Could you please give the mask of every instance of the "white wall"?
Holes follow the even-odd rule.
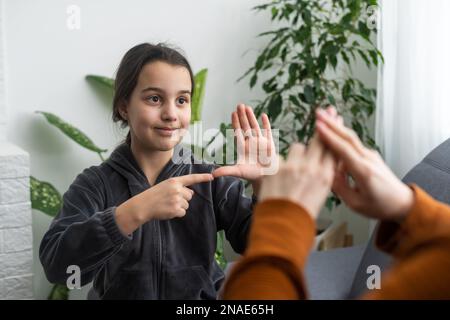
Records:
[[[5,50],[4,45],[4,13],[3,2],[0,2],[0,142],[6,140],[6,106],[5,101],[6,103],[5,90],[5,77],[4,54]]]
[[[216,127],[220,122],[229,120],[231,110],[241,101],[248,103],[262,94],[257,90],[249,91],[247,81],[237,84],[236,80],[253,63],[255,56],[266,40],[256,38],[256,34],[271,28],[268,15],[257,14],[249,9],[263,1],[251,0],[198,0],[194,1],[176,0],[134,0],[130,1],[92,0],[4,0],[6,13],[5,30],[8,120],[7,127],[7,138],[29,152],[31,156],[31,173],[36,177],[50,182],[63,192],[84,168],[99,162],[98,156],[83,149],[46,124],[42,116],[34,114],[34,110],[45,110],[55,113],[81,129],[101,147],[111,150],[123,136],[110,119],[110,101],[83,79],[86,74],[113,75],[123,54],[134,45],[143,42],[167,41],[180,47],[185,51],[195,72],[203,67],[209,69],[203,115],[204,128]],[[50,287],[43,276],[37,253],[40,240],[51,220],[39,212],[33,212],[35,252],[35,297],[46,298]],[[66,25],[67,15],[66,8],[73,3],[81,8],[81,30],[69,30]],[[366,238],[367,226],[357,220],[354,232],[361,234],[360,239]],[[367,73],[362,66],[363,79],[375,86],[376,73]]]
[[[29,154],[16,146],[6,142],[5,134],[6,130],[5,78],[4,65],[4,48],[3,44],[4,26],[4,12],[3,3],[0,1],[0,299],[31,299],[33,295],[32,281],[33,277],[33,248],[31,208],[29,186],[30,176]]]
[[[30,178],[29,154],[17,147],[4,141],[0,141],[0,300],[5,299],[29,299],[33,298],[33,289],[32,285],[33,275],[33,247],[31,205],[30,200],[29,184]]]

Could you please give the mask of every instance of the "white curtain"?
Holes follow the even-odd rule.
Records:
[[[381,0],[381,12],[379,16],[379,46],[385,57],[385,65],[379,70],[378,99],[376,127],[376,137],[388,164],[398,176],[402,177],[429,152],[435,147],[450,137],[450,0]]]

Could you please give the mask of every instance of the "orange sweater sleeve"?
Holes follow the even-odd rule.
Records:
[[[232,269],[223,287],[223,298],[236,300],[253,299],[306,299],[307,295],[302,272],[308,255],[314,241],[315,231],[315,223],[305,209],[290,201],[273,199],[262,202],[255,207],[252,224],[249,236],[247,249],[242,258]]]
[[[314,240],[315,228],[314,222],[303,208],[287,200],[269,200],[256,205],[247,249],[243,257],[230,272],[222,292],[224,299],[304,299],[308,297],[303,274],[305,263]],[[417,187],[412,186],[415,196],[415,203],[406,220],[400,225],[392,223],[382,223],[377,233],[377,245],[394,256],[397,260],[390,272],[383,275],[381,289],[367,294],[362,298],[369,299],[412,298],[450,298],[450,207],[434,200]]]
[[[395,261],[391,269],[382,275],[381,288],[377,290],[372,290],[361,298],[366,299],[450,299],[450,207],[433,199],[417,186],[412,186],[415,196],[415,204],[405,220],[400,224],[389,222],[382,222],[377,233],[376,243],[379,248],[393,256]]]

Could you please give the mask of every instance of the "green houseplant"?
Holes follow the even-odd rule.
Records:
[[[329,104],[335,105],[339,111],[350,118],[352,127],[367,144],[376,146],[367,129],[367,119],[374,113],[376,90],[367,88],[360,80],[353,76],[352,64],[359,56],[366,64],[369,69],[378,65],[383,56],[371,39],[376,30],[368,27],[369,18],[366,13],[368,6],[377,6],[377,0],[331,0],[327,1],[311,0],[278,0],[255,7],[255,11],[269,11],[274,24],[283,26],[274,30],[263,32],[259,36],[272,37],[257,58],[253,66],[249,68],[242,78],[249,76],[251,89],[259,82],[266,95],[265,99],[259,102],[255,109],[258,114],[266,110],[272,121],[279,125],[283,154],[290,143],[286,139],[305,142],[311,137],[314,121],[314,109]],[[295,121],[288,123],[283,121],[290,117],[294,117]],[[342,73],[337,72],[340,67]]]
[[[30,195],[32,207],[34,209],[42,212],[53,218],[55,217],[62,207],[62,198],[59,192],[51,183],[37,179],[33,175],[30,178]],[[101,161],[104,161],[102,154],[107,151],[96,146],[91,139],[80,130],[59,118],[58,116],[48,112],[37,111],[36,113],[43,115],[48,122],[50,124],[57,128],[68,137],[83,147],[98,154]],[[66,286],[55,284],[52,289],[48,297],[51,300],[68,300],[69,290]]]
[[[264,99],[258,101],[254,111],[258,116],[263,112],[267,113],[274,127],[279,129],[280,153],[285,156],[291,143],[298,141],[306,144],[314,133],[315,109],[330,104],[334,105],[366,144],[377,149],[367,125],[376,107],[376,89],[366,87],[362,81],[354,76],[352,67],[359,57],[369,69],[376,67],[384,60],[372,39],[376,32],[375,26],[376,16],[372,14],[377,7],[377,0],[275,0],[253,8],[258,12],[265,12],[270,14],[274,28],[258,35],[270,39],[258,55],[255,62],[240,79],[248,78],[250,89],[259,84],[265,95]],[[332,196],[327,202],[328,209],[340,201]]]
[[[30,179],[30,187],[32,208],[40,211],[54,218],[61,208],[62,204],[62,198],[60,193],[51,183],[40,180],[32,176]],[[100,161],[104,161],[104,154],[109,150],[98,147],[85,133],[63,120],[56,115],[48,112],[37,111],[36,113],[41,114],[47,121],[50,124],[58,129],[69,138],[86,149],[98,154]],[[191,124],[201,120],[201,114],[207,74],[207,69],[203,69],[195,75],[195,93],[192,99],[191,112]],[[114,92],[114,79],[96,75],[87,75],[86,79],[101,86],[107,90],[108,94],[112,97]],[[63,300],[68,299],[69,290],[66,286],[60,285],[54,285],[47,299],[58,300]],[[223,233],[219,231],[218,236],[217,249],[215,255],[216,260],[223,269],[226,264],[223,249]],[[198,147],[193,145],[192,148]]]

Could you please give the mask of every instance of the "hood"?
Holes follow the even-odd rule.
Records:
[[[116,148],[105,162],[108,165],[127,180],[131,192],[133,196],[151,187],[142,169],[141,169],[134,156],[129,145],[125,143],[123,143]],[[182,168],[177,164],[189,163],[189,161],[193,161],[191,149],[179,144],[174,148],[174,154],[171,160],[165,165],[157,178],[155,184],[172,176]]]

